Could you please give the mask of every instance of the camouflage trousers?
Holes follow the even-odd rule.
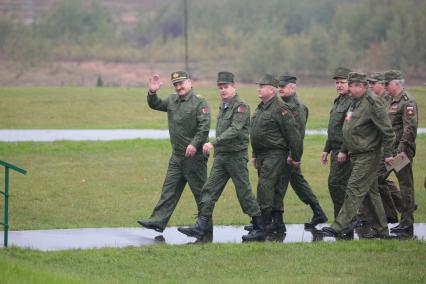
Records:
[[[334,217],[338,217],[337,216],[343,204],[345,197],[346,188],[349,178],[351,174],[351,163],[348,158],[344,163],[338,163],[337,160],[338,150],[332,150],[330,154],[330,171],[328,179],[328,186],[330,194],[334,207]]]
[[[241,152],[226,154],[219,153],[214,159],[210,174],[202,190],[201,204],[200,206],[202,215],[209,216],[213,214],[215,203],[217,202],[223,191],[227,182],[228,182],[231,178],[234,184],[238,200],[243,212],[251,217],[260,215],[260,210],[250,184],[247,166],[248,159],[246,150]]]
[[[188,183],[196,202],[198,210],[197,215],[200,210],[200,206],[202,188],[207,178],[207,157],[200,153],[198,153],[192,157],[186,157],[172,154],[170,158],[167,173],[164,181],[160,199],[154,209],[150,218],[150,221],[156,222],[160,227],[165,228],[176,206],[187,183]]]
[[[319,203],[317,198],[309,184],[304,177],[301,171],[301,167],[292,167],[286,163],[284,169],[282,177],[282,184],[279,191],[276,192],[274,199],[274,203],[273,210],[284,212],[284,207],[283,200],[287,191],[289,183],[301,201],[308,205],[313,205]]]
[[[273,208],[274,204],[274,199],[276,195],[280,195],[279,191],[282,191],[282,177],[288,154],[287,152],[280,150],[272,150],[261,154],[257,154],[256,158],[256,162],[258,174],[257,199],[262,213],[265,212],[265,216],[266,215],[270,214]]]
[[[349,227],[351,222],[363,204],[363,202],[371,213],[371,225],[378,233],[387,233],[388,231],[387,222],[382,202],[377,186],[377,169],[381,156],[379,152],[375,151],[368,152],[350,156],[352,167],[352,171],[347,186],[346,194],[343,205],[339,213],[331,227],[338,232],[340,232]]]

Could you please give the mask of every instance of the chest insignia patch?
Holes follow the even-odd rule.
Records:
[[[352,120],[352,114],[353,112],[349,110],[348,110],[345,117],[345,121],[349,121]]]
[[[243,106],[239,106],[237,109],[237,112],[245,112],[246,110],[247,109]]]

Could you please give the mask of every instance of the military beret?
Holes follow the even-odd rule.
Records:
[[[173,84],[184,81],[185,80],[190,79],[188,72],[182,71],[176,71],[171,74],[171,78],[172,84]]]
[[[397,70],[389,70],[384,73],[384,80],[385,82],[389,82],[393,80],[399,80],[403,79],[401,71]]]
[[[380,72],[374,72],[372,73],[368,76],[367,81],[372,82],[383,82],[384,80],[384,74]]]
[[[217,84],[223,84],[234,83],[234,74],[230,72],[224,71],[220,71],[222,72],[219,72],[217,76],[218,76],[217,80]]]
[[[265,74],[260,81],[255,84],[264,85],[270,85],[276,87],[278,87],[278,80],[271,75],[269,74]]]
[[[357,82],[362,83],[368,83],[367,79],[367,75],[363,73],[355,72],[350,72],[347,77],[349,85],[350,83],[354,83]]]
[[[347,79],[348,75],[352,70],[349,69],[345,67],[339,67],[335,69],[332,79],[336,79],[340,78]]]
[[[297,77],[289,75],[283,75],[279,77],[279,81],[278,85],[281,86],[285,86],[290,83],[291,83],[295,84],[297,80]]]

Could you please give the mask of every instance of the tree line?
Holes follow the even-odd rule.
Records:
[[[226,62],[243,79],[248,80],[266,71],[280,73],[284,70],[313,76],[328,73],[335,67],[342,65],[365,70],[401,69],[408,74],[423,76],[426,70],[426,18],[423,14],[426,9],[426,0],[324,0],[320,1],[302,0],[235,1],[229,0],[188,0],[189,14],[189,49],[191,62]],[[58,2],[46,12],[38,16],[30,26],[5,16],[0,19],[0,52],[18,62],[31,65],[52,60],[96,60],[135,62],[174,62],[184,60],[183,1],[162,0],[148,6],[142,1],[133,25],[122,25],[113,20],[114,11],[103,1],[63,0]]]

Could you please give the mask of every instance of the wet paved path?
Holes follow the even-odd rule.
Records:
[[[177,245],[193,243],[195,239],[184,235],[177,231],[177,227],[167,227],[165,231],[161,234],[152,230],[141,228],[95,228],[73,229],[34,230],[22,231],[9,231],[9,247],[16,246],[14,247],[29,248],[44,251],[52,251],[74,249],[84,249],[108,247],[114,247],[114,248],[131,246],[135,247],[163,243]],[[287,243],[320,241],[318,240],[334,241],[334,238],[328,237],[324,237],[316,231],[307,231],[302,224],[292,224],[287,226],[287,231],[286,235],[276,236],[276,241]],[[213,242],[218,243],[241,243],[241,236],[247,233],[242,226],[214,226]],[[421,240],[426,241],[426,224],[423,223],[414,225],[414,238]],[[0,241],[0,247],[3,247],[3,232],[1,232]],[[356,233],[354,239],[360,239]],[[316,227],[320,229],[321,225]]]
[[[29,141],[44,142],[65,140],[80,141],[105,141],[114,140],[137,139],[169,139],[169,134],[168,130],[140,129],[119,129],[107,130],[109,129],[101,130],[97,129],[89,130],[73,130],[35,129],[31,130],[21,129],[12,129],[8,130],[0,130],[0,142],[20,142]],[[306,129],[306,135],[327,135],[327,129]],[[426,134],[426,128],[418,128],[418,134]],[[211,129],[209,134],[210,138],[215,136],[215,130]]]

